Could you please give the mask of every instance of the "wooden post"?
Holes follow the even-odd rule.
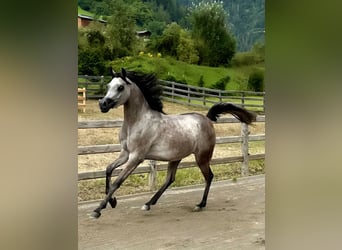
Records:
[[[175,87],[174,82],[171,82],[172,86],[171,84],[172,89],[171,94],[172,92],[172,104],[174,101],[174,91]]]
[[[82,108],[83,113],[85,113],[86,103],[86,88],[78,88],[78,108]]]
[[[245,94],[246,93],[242,92],[241,100],[242,106],[243,107],[245,107]]]
[[[106,90],[104,88],[104,76],[101,76],[100,81],[100,91],[101,95],[105,95],[106,93],[105,92]]]
[[[203,106],[206,106],[206,102],[205,89],[203,89],[202,93],[203,91]]]
[[[190,92],[190,87],[187,88],[188,93],[187,94],[188,102],[190,105],[191,101]]]
[[[156,176],[157,178],[156,164],[154,160],[150,160],[149,163],[150,168],[149,177],[149,183],[150,191],[154,191],[156,188]]]
[[[241,130],[242,142],[241,146],[243,158],[243,160],[241,168],[241,172],[242,176],[248,176],[249,174],[249,153],[248,151],[249,147],[248,142],[249,132],[248,125],[245,123],[241,123]]]

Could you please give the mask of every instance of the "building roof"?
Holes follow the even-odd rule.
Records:
[[[85,15],[79,14],[78,13],[78,17],[82,19],[90,20],[91,21],[95,20],[103,23],[107,23],[107,21],[105,20],[100,19],[96,19],[93,17]]]
[[[152,32],[151,34],[151,31],[145,30],[141,31],[136,31],[136,34],[139,36],[151,36]]]

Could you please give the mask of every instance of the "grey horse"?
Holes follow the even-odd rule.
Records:
[[[188,155],[193,154],[206,182],[204,193],[201,202],[195,206],[195,210],[200,210],[205,207],[213,175],[209,164],[213,153],[216,138],[213,124],[222,113],[230,113],[242,122],[249,124],[255,120],[256,115],[239,106],[229,103],[218,103],[211,107],[206,116],[196,113],[189,113],[177,115],[168,115],[163,112],[163,105],[161,101],[162,89],[155,75],[139,73],[123,69],[118,73],[112,72],[112,78],[105,96],[99,100],[99,106],[102,112],[106,113],[112,108],[116,108],[120,105],[124,105],[124,119],[119,137],[122,149],[118,158],[106,168],[106,196],[90,217],[97,218],[101,216],[100,211],[105,208],[108,202],[114,208],[117,202],[112,196],[124,181],[145,159],[163,161],[168,161],[166,181],[150,200],[141,208],[148,211],[158,200],[163,193],[175,179],[177,168],[181,160]],[[111,185],[111,177],[113,170],[120,166],[124,168]]]

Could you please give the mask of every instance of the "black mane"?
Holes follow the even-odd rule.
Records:
[[[161,100],[162,90],[162,88],[159,83],[158,80],[154,74],[148,74],[140,73],[132,71],[126,71],[126,75],[128,79],[135,83],[139,88],[143,94],[151,109],[155,110],[164,114],[165,114],[163,110],[163,104]]]

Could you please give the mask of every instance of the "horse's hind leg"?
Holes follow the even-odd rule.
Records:
[[[179,165],[180,161],[172,161],[174,162],[169,162],[168,167],[167,175],[165,183],[163,185],[157,192],[142,208],[142,210],[150,210],[150,206],[153,205],[155,205],[160,197],[167,188],[174,182],[177,169],[178,165]]]
[[[208,154],[201,154],[194,156],[196,157],[196,161],[205,179],[206,183],[206,184],[203,196],[201,201],[199,204],[198,203],[194,209],[194,211],[199,211],[206,206],[207,199],[210,188],[211,182],[214,176],[212,172],[209,164],[211,157],[212,154],[210,153]]]

